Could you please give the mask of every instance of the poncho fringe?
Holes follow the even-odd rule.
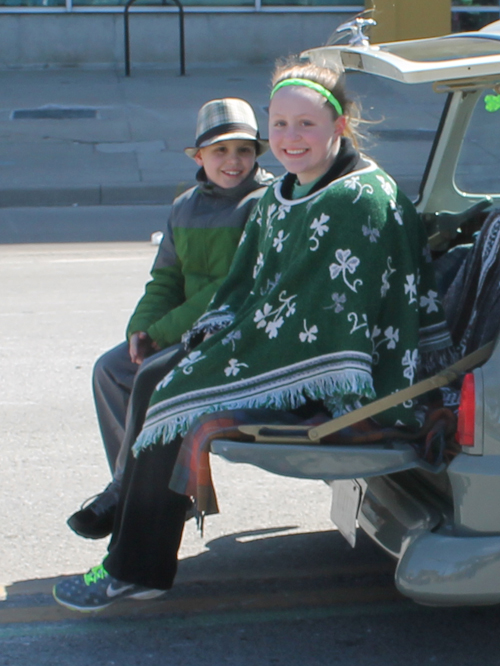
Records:
[[[419,380],[436,374],[445,368],[452,365],[459,360],[460,355],[454,347],[450,346],[447,349],[421,353],[418,369],[418,376]]]
[[[141,433],[133,447],[133,453],[136,457],[142,450],[157,443],[166,444],[174,439],[177,435],[185,436],[196,419],[205,414],[226,410],[265,408],[287,411],[295,409],[305,404],[308,398],[314,400],[322,400],[334,416],[340,416],[343,411],[341,406],[335,396],[355,395],[372,399],[376,398],[371,377],[368,373],[362,372],[347,371],[342,373],[342,378],[324,377],[316,380],[312,383],[306,383],[298,388],[278,391],[270,391],[264,399],[254,398],[235,401],[225,401],[208,406],[201,409],[195,409],[171,420],[162,426],[157,426],[144,429]]]
[[[214,311],[208,311],[194,324],[192,328],[183,335],[181,340],[186,350],[190,350],[197,344],[202,341],[204,336],[208,334],[213,334],[224,329],[232,323],[234,319],[234,314],[230,313]]]

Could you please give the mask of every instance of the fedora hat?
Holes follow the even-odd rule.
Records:
[[[206,147],[220,141],[237,139],[257,141],[257,155],[264,153],[269,147],[268,141],[260,138],[256,117],[251,105],[242,99],[234,98],[224,98],[209,101],[200,108],[197,121],[195,146],[185,148],[185,153],[190,157],[194,158],[200,148]]]

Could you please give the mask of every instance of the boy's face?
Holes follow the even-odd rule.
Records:
[[[254,167],[256,159],[256,142],[249,140],[232,139],[218,142],[200,149],[194,158],[198,165],[204,167],[208,180],[222,188],[227,189],[236,187],[246,179]]]

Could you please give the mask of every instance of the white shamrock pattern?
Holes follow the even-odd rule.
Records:
[[[382,189],[385,193],[387,196],[392,197],[394,196],[394,189],[391,182],[390,183],[387,179],[380,175],[376,176],[380,183]]]
[[[409,296],[409,305],[417,301],[417,285],[415,279],[415,275],[411,274],[406,276],[406,282],[404,286],[404,290],[405,294]]]
[[[380,237],[380,233],[378,229],[371,226],[371,216],[368,217],[367,225],[362,225],[362,229],[363,235],[368,237],[371,243],[377,242]]]
[[[257,258],[256,263],[253,270],[253,277],[255,280],[264,265],[264,256],[262,252],[260,252]]]
[[[395,329],[391,326],[384,331],[384,334],[388,343],[387,345],[387,349],[395,349],[398,341],[399,343],[399,329]]]
[[[354,274],[360,263],[359,257],[351,256],[351,250],[345,250],[339,249],[334,253],[338,263],[332,263],[329,267],[331,279],[334,280],[341,274],[346,285],[350,289],[355,292],[357,292],[357,287],[362,285],[363,283],[361,279],[355,279],[352,284],[348,281],[346,273]]]
[[[289,205],[281,204],[278,209],[278,213],[277,218],[279,220],[283,220],[286,216],[286,214],[290,212],[291,208],[291,206]]]
[[[231,344],[233,352],[235,351],[236,341],[241,339],[242,336],[241,331],[237,330],[233,330],[227,335],[222,339],[222,344],[225,345]]]
[[[273,246],[279,254],[283,249],[283,245],[285,241],[289,238],[290,234],[285,235],[283,230],[280,230],[277,235],[273,240]]]
[[[397,223],[401,226],[405,225],[403,219],[402,215],[403,211],[403,207],[401,205],[397,205],[395,200],[390,200],[390,206],[393,211],[393,213]]]
[[[420,301],[420,306],[428,308],[426,309],[427,314],[433,312],[438,312],[438,308],[437,304],[439,303],[438,297],[438,293],[432,290],[428,290],[427,296],[421,296]]]
[[[334,309],[334,313],[341,313],[344,309],[344,305],[346,302],[346,297],[345,293],[340,294],[336,292],[331,295],[333,301],[333,305],[324,307],[324,309]]]
[[[179,368],[182,368],[183,373],[187,375],[191,374],[193,371],[193,366],[198,362],[205,358],[207,358],[199,351],[193,351],[186,357],[181,360],[178,365]]]
[[[282,291],[279,296],[280,306],[274,309],[269,303],[265,303],[262,310],[258,309],[255,314],[253,321],[257,324],[257,328],[261,328],[265,327],[265,331],[268,335],[270,339],[277,338],[279,329],[284,324],[283,312],[285,317],[289,317],[296,313],[296,307],[292,300],[296,298],[296,294],[287,298],[286,291]]]
[[[311,230],[313,230],[312,236],[310,236],[309,240],[312,241],[311,251],[316,251],[319,247],[319,243],[318,236],[323,237],[325,233],[329,231],[329,226],[325,223],[330,220],[330,216],[329,216],[324,213],[322,213],[319,219],[315,218],[310,226]]]
[[[407,349],[402,360],[402,364],[405,369],[403,373],[404,377],[408,378],[411,386],[413,383],[418,361],[418,349],[414,349],[413,351]]]
[[[311,343],[317,339],[318,327],[315,325],[308,329],[306,320],[303,320],[304,331],[299,334],[299,338],[301,342],[306,342]]]
[[[378,364],[380,360],[380,355],[377,350],[382,344],[386,343],[386,349],[395,349],[399,340],[399,329],[396,329],[392,326],[387,327],[383,333],[384,337],[376,342],[376,339],[382,334],[382,330],[375,324],[370,337],[372,342],[372,357],[374,365]]]
[[[392,257],[387,257],[387,270],[383,273],[382,277],[381,296],[385,297],[390,287],[389,279],[394,272],[397,270],[392,268]]]
[[[274,279],[270,279],[268,278],[266,286],[260,288],[260,294],[263,296],[270,292],[271,291],[278,285],[281,278],[281,273],[276,273]]]
[[[352,176],[344,181],[344,185],[347,189],[354,190],[358,191],[357,195],[352,202],[354,205],[359,200],[364,192],[368,194],[373,194],[374,190],[371,184],[362,184],[359,176]]]
[[[273,215],[277,212],[277,208],[276,204],[272,203],[268,208],[267,211],[266,228],[267,230],[266,237],[271,237],[273,233],[273,229],[272,225],[273,219]]]
[[[157,391],[158,391],[164,388],[169,385],[173,378],[176,370],[172,370],[158,383],[155,389]]]
[[[240,369],[244,367],[249,368],[248,364],[242,362],[238,362],[238,360],[233,358],[228,361],[228,366],[224,370],[224,372],[227,377],[239,375]]]

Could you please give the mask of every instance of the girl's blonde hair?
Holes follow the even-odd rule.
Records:
[[[344,77],[343,72],[327,67],[308,62],[301,62],[295,55],[283,61],[278,61],[272,76],[271,83],[272,90],[279,83],[285,80],[293,78],[306,79],[319,84],[331,92],[341,105],[346,121],[345,135],[350,138],[354,146],[358,149],[362,135],[358,128],[361,119],[358,105],[348,97],[344,87]],[[329,103],[334,119],[338,117],[337,110]]]

